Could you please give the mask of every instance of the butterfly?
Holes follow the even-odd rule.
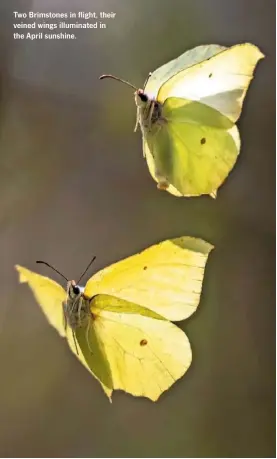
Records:
[[[217,190],[223,183],[234,166],[240,151],[240,137],[238,129],[235,124],[240,116],[244,99],[258,61],[264,57],[259,48],[246,42],[229,48],[218,45],[203,45],[188,51],[149,74],[143,89],[138,89],[128,82],[112,75],[102,75],[99,79],[112,78],[120,81],[135,89],[135,101],[137,108],[137,117],[136,128],[140,124],[143,140],[143,154],[146,159],[150,173],[157,184],[158,189],[165,190],[176,196],[196,196],[207,194],[216,197]]]
[[[114,390],[122,390],[136,396],[144,396],[154,401],[189,369],[192,357],[189,340],[183,331],[171,322],[183,320],[191,315],[196,309],[200,300],[205,267],[212,245],[200,239],[189,237],[181,237],[161,242],[150,247],[137,254],[122,260],[94,274],[84,287],[73,281],[68,281],[66,290],[53,280],[16,264],[20,282],[28,284],[48,321],[67,341],[73,353],[100,383],[106,394],[110,399]]]

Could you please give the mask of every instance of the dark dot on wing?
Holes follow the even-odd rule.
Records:
[[[143,270],[147,270],[147,266],[145,266],[144,265]]]
[[[212,77],[212,73],[210,73],[209,76],[210,79]]]
[[[200,141],[200,142],[203,146],[206,142],[206,138],[202,138]]]
[[[146,339],[142,339],[140,342],[140,346],[144,346],[148,344],[146,343],[148,343]]]

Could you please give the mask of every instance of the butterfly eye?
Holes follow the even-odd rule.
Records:
[[[80,288],[78,286],[74,286],[72,287],[74,294],[78,295],[80,292]]]
[[[138,92],[138,96],[139,96],[142,102],[146,102],[148,101],[148,97],[145,93],[141,92]]]

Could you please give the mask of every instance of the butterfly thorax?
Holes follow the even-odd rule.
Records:
[[[69,281],[67,287],[67,298],[63,305],[64,314],[65,322],[65,327],[67,324],[74,330],[78,329],[76,328],[86,327],[91,319],[92,315],[90,309],[90,299],[86,298],[83,293],[83,288],[77,285],[76,285],[75,281]]]
[[[149,98],[147,94],[142,90],[140,89],[135,92],[135,102],[137,106],[137,120],[136,127],[139,122],[143,133],[145,131],[151,131],[152,126],[156,123],[163,119],[162,116],[162,104],[156,100]]]

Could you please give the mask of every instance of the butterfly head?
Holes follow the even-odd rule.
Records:
[[[149,98],[145,92],[141,89],[139,89],[134,93],[135,97],[135,102],[138,107],[141,107],[148,103]]]
[[[84,292],[85,288],[79,285],[79,283],[84,275],[92,264],[96,257],[94,256],[85,270],[81,276],[77,283],[73,280],[69,281],[63,274],[51,265],[46,262],[40,260],[36,262],[39,263],[44,264],[49,267],[55,271],[64,278],[67,282],[66,299],[63,303],[63,308],[65,323],[65,329],[68,323],[72,330],[76,330],[77,328],[87,326],[92,316],[90,309],[90,305],[91,299],[85,296]]]
[[[67,286],[67,294],[69,298],[74,300],[78,300],[78,298],[84,294],[84,287],[81,286],[77,284],[76,283],[73,279],[72,281],[68,281]]]
[[[148,103],[149,99],[149,98],[143,89],[139,89],[135,86],[129,82],[113,75],[103,75],[98,78],[103,79],[109,78],[120,82],[134,89],[135,89],[135,100],[136,104],[139,108],[143,106]],[[144,89],[147,82],[151,74],[150,73],[144,85]]]

